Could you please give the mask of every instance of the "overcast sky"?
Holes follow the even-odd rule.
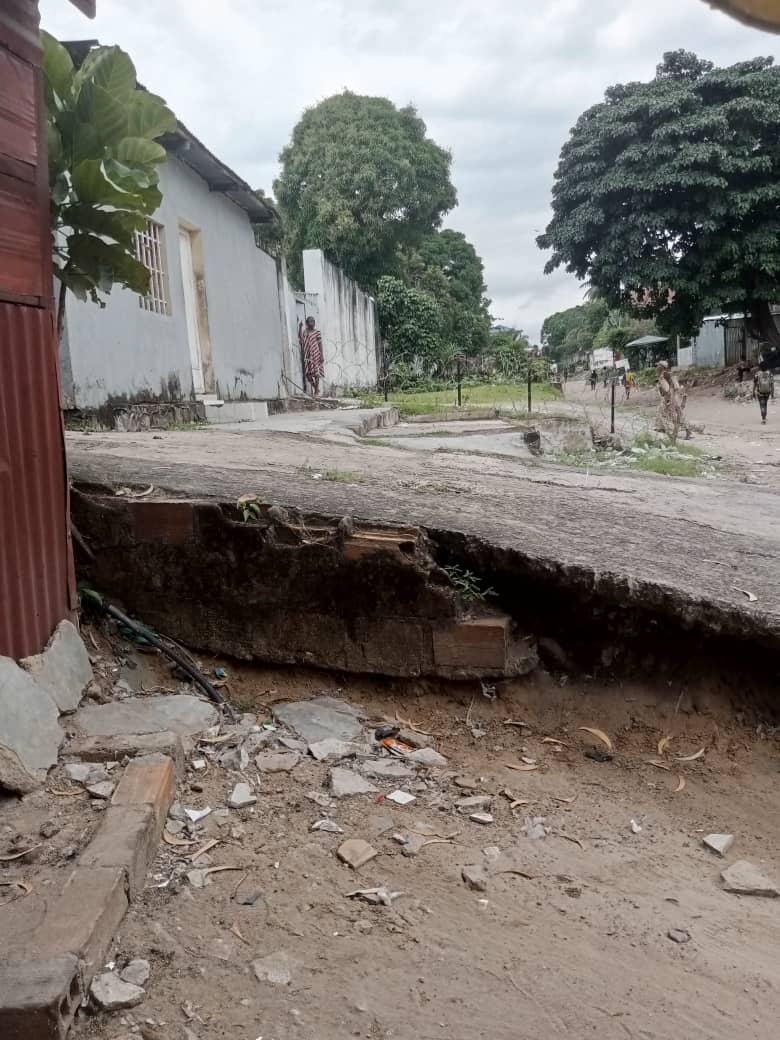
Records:
[[[493,316],[537,336],[545,315],[582,301],[582,289],[566,274],[543,276],[544,257],[533,240],[547,222],[551,182],[560,147],[581,110],[601,99],[605,86],[626,80],[650,78],[664,51],[685,47],[721,65],[775,51],[779,38],[745,28],[697,0],[333,0],[145,0],[97,0],[98,16],[91,22],[63,0],[41,0],[42,25],[61,39],[97,38],[104,44],[118,43],[131,54],[143,84],[163,96],[182,121],[221,158],[253,185],[270,192],[279,153],[304,108],[341,89],[386,96],[398,104],[414,103],[436,141],[452,150],[459,205],[445,220],[445,225],[465,232],[484,259]]]

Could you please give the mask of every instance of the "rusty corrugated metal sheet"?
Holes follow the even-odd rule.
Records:
[[[16,658],[39,652],[60,620],[67,615],[73,605],[72,561],[70,557],[64,441],[59,394],[59,382],[52,313],[47,309],[0,302],[0,654]]]

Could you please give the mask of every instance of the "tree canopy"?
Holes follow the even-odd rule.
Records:
[[[444,344],[442,338],[442,315],[436,300],[430,293],[407,285],[399,278],[386,274],[377,281],[377,302],[381,331],[390,343],[394,361],[402,360],[410,363],[417,357],[431,366],[440,358]]]
[[[613,86],[606,91],[604,101],[583,112],[563,147],[553,186],[553,217],[537,245],[553,252],[545,268],[548,273],[561,266],[591,283],[611,306],[627,308],[638,316],[656,317],[660,328],[692,335],[708,312],[747,310],[755,333],[777,345],[780,340],[769,306],[780,294],[780,70],[771,59],[761,57],[720,69],[686,51],[666,53],[653,81]]]
[[[394,270],[398,247],[414,245],[440,224],[443,215],[455,206],[458,197],[450,179],[451,155],[428,137],[426,127],[412,106],[399,109],[386,98],[363,96],[347,92],[328,98],[306,111],[293,130],[291,142],[281,153],[281,174],[273,186],[285,222],[292,279],[300,280],[300,253],[305,248],[320,248],[363,287],[372,288],[380,276]]]

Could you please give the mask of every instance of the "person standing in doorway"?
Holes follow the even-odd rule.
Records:
[[[305,324],[299,322],[298,334],[301,347],[303,352],[304,370],[307,382],[311,383],[313,396],[317,399],[320,395],[320,381],[324,376],[324,360],[322,339],[320,331],[316,327],[314,316],[307,316]]]
[[[768,401],[770,396],[774,398],[774,379],[773,375],[766,361],[762,361],[758,370],[754,378],[754,397],[758,397],[762,424],[766,424],[767,420],[767,411]]]
[[[590,382],[591,390],[595,392],[598,377],[596,369],[592,369],[590,376]]]

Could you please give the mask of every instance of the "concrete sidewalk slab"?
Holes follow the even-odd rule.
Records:
[[[203,731],[215,723],[218,717],[215,708],[205,701],[191,695],[179,694],[170,696],[129,698],[123,701],[97,705],[86,705],[77,712],[73,722],[85,735],[92,737],[157,733],[169,731],[181,736],[191,736]]]
[[[25,671],[9,658],[0,657],[0,746],[14,752],[23,768],[34,777],[36,772],[49,769],[56,763],[58,750],[64,736],[58,722],[59,711],[52,697]],[[0,756],[0,787],[18,790],[18,772],[11,768],[12,762],[3,771],[3,756]]]

